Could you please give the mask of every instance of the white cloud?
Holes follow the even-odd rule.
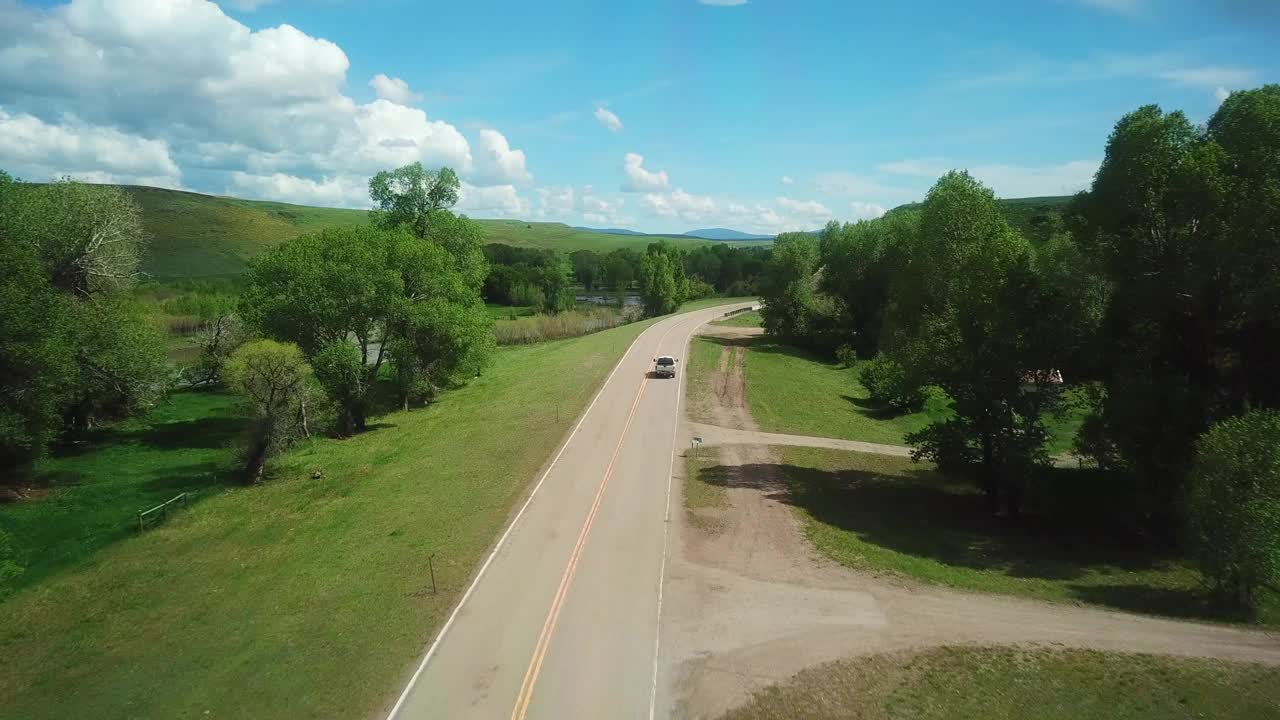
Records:
[[[283,173],[253,174],[240,171],[233,171],[226,192],[239,197],[333,207],[366,208],[370,207],[367,178],[360,176],[346,175],[316,178],[295,176]]]
[[[112,128],[88,125],[72,117],[65,118],[63,123],[51,124],[25,113],[11,114],[0,106],[0,166],[27,180],[44,182],[62,175],[70,175],[84,181],[93,182],[154,185],[175,188],[181,187],[181,171],[171,157],[166,142],[124,133]]]
[[[863,197],[871,197],[886,201],[916,198],[920,194],[917,190],[884,184],[877,177],[845,171],[832,171],[819,174],[815,179],[818,189],[823,192],[836,195],[851,195]]]
[[[576,192],[572,186],[558,187],[557,186],[537,188],[537,193],[539,197],[539,216],[544,217],[566,217],[572,214],[577,208]]]
[[[507,140],[500,132],[490,129],[481,129],[479,133],[478,150],[475,157],[475,168],[474,179],[478,185],[524,184],[531,181],[532,177],[526,167],[524,151],[511,149]]]
[[[635,218],[624,215],[625,199],[620,197],[606,197],[598,195],[594,187],[588,185],[578,189],[568,186],[537,187],[538,205],[534,215],[541,219],[556,220],[572,222],[579,216],[586,222],[596,225],[626,226],[635,222]]]
[[[422,95],[411,90],[407,82],[397,77],[390,77],[385,74],[379,73],[369,81],[369,86],[374,89],[379,98],[405,105],[422,100]]]
[[[1009,198],[1072,194],[1089,186],[1099,166],[1099,161],[1075,161],[1052,166],[1032,167],[999,164],[968,167],[969,173],[994,190],[997,196]]]
[[[669,178],[665,171],[652,172],[643,167],[644,157],[635,153],[627,153],[624,158],[624,171],[626,178],[620,189],[625,192],[653,192],[665,190],[669,187]]]
[[[125,154],[153,167],[136,170],[118,167],[123,161],[109,152],[47,152],[44,164],[12,168],[30,173],[99,173],[100,177],[157,179],[157,184],[191,183],[195,189],[221,191],[231,186],[289,201],[335,198],[346,205],[354,202],[345,179],[416,161],[433,168],[448,164],[472,185],[527,183],[529,176],[523,152],[511,149],[500,135],[480,134],[476,146],[484,155],[473,162],[471,145],[455,125],[403,104],[417,97],[404,81],[382,74],[369,81],[380,97],[370,103],[358,103],[344,93],[350,62],[340,46],[287,25],[253,30],[225,14],[219,6],[205,0],[77,0],[47,9],[35,9],[0,0],[0,82],[9,118],[27,118],[64,131],[27,147],[55,140],[67,148],[67,133],[105,148],[109,138],[131,138],[136,150]],[[168,165],[155,160],[158,147],[166,150]]]
[[[464,182],[460,188],[457,210],[464,212],[492,216],[516,218],[528,217],[532,211],[528,200],[519,195],[514,185],[500,185],[484,187],[477,187]]]
[[[795,180],[789,176],[785,175],[780,178],[781,184],[790,186],[795,184]]]
[[[261,7],[275,2],[275,0],[224,0],[225,4],[228,4],[235,8],[245,11],[253,11]]]
[[[881,164],[876,167],[878,171],[889,174],[935,179],[946,173],[948,169],[944,160],[937,158],[928,158],[926,159],[909,159]]]
[[[594,116],[601,125],[606,128],[615,133],[620,132],[623,128],[623,123],[617,115],[604,107],[597,107],[594,112]]]
[[[777,197],[776,202],[777,206],[787,213],[790,217],[806,221],[810,224],[823,224],[834,216],[831,210],[817,201],[800,201],[785,197]]]
[[[852,217],[856,220],[866,220],[878,218],[884,215],[888,210],[884,207],[874,203],[855,201],[851,201],[850,206]]]
[[[1225,101],[1230,95],[1230,90],[1220,85],[1215,91],[1215,98],[1219,104]]]
[[[708,196],[693,195],[678,188],[668,193],[649,193],[642,196],[640,201],[641,205],[657,216],[668,218],[677,218],[694,222],[703,222],[715,216],[717,209],[716,201]]]
[[[748,0],[699,0],[700,4],[711,6],[737,6],[747,4]]]

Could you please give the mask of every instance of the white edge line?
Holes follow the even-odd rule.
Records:
[[[576,425],[536,484],[525,502],[504,532],[430,646],[396,703],[387,716],[388,720],[394,720],[415,686],[417,681],[461,610],[484,575],[493,560],[504,545],[508,537],[531,503],[546,479],[575,436],[597,401],[643,335],[657,324],[647,327],[632,341],[598,391],[592,401],[580,417]]]
[[[665,579],[665,568],[667,557],[668,536],[671,517],[670,512],[670,503],[673,480],[676,443],[680,421],[680,409],[687,381],[687,362],[685,371],[681,373],[681,382],[673,424],[672,443],[666,498],[663,531],[663,553],[660,568],[657,603],[657,620],[655,630],[654,653],[648,720],[654,720],[656,709],[656,695],[658,679],[662,608]],[[688,360],[688,352],[693,334],[710,320],[706,320],[694,326],[685,339],[685,355]]]

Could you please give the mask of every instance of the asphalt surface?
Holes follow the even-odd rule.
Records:
[[[668,535],[671,469],[674,457],[688,343],[696,328],[745,302],[675,315],[647,328],[626,353],[499,542],[392,711],[391,718],[651,718],[653,713],[660,599]],[[656,356],[671,355],[682,360],[675,380],[649,377]]]

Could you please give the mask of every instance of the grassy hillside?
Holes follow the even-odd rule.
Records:
[[[126,188],[142,208],[145,227],[151,237],[150,250],[143,264],[143,270],[159,280],[236,275],[242,271],[249,259],[275,244],[298,235],[330,226],[365,224],[368,220],[367,211],[314,207],[274,202],[256,201],[148,187],[131,186]],[[512,220],[478,220],[488,233],[488,242],[569,251],[588,249],[605,252],[624,247],[642,249],[659,238],[652,236],[626,236],[579,230],[560,223],[534,223]],[[671,237],[672,242],[687,247],[710,242],[688,237]]]

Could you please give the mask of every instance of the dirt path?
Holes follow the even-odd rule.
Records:
[[[745,400],[741,346],[724,349],[714,380],[713,425],[685,423],[685,436],[701,435],[725,473],[727,507],[700,511],[716,521],[692,526],[681,509],[673,508],[665,600],[661,621],[659,717],[712,718],[746,700],[752,691],[786,678],[805,667],[838,658],[906,648],[963,643],[1043,643],[1108,650],[1161,653],[1280,664],[1280,635],[1226,626],[1168,620],[1091,607],[1053,604],[1005,596],[967,593],[854,571],[819,556],[802,536],[798,515],[781,501],[786,486],[777,472],[746,474],[744,467],[776,464],[777,459],[762,442],[846,448],[847,441],[758,433]],[[676,463],[677,481],[683,482],[682,463]]]

